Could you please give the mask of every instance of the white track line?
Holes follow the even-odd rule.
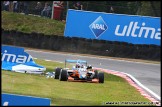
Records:
[[[134,77],[132,75],[125,73],[123,74],[126,74],[128,76],[136,83],[141,87],[147,91],[151,94],[157,99],[160,101],[161,100],[160,96],[159,96],[155,93],[142,84]]]
[[[114,72],[114,74],[121,73],[126,75],[131,79],[142,88],[144,89],[152,95],[157,99],[160,101],[161,101],[160,95],[159,97],[156,93],[155,93],[142,84],[134,77],[131,75],[130,74],[118,71],[107,69],[100,68],[98,69],[106,70]]]
[[[53,60],[44,59],[42,60],[54,62],[62,63],[64,62]],[[34,57],[33,57],[33,59],[39,59]]]
[[[44,59],[45,61],[49,61],[54,62],[62,63],[64,62],[52,60]]]

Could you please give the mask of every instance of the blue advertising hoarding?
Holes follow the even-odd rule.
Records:
[[[2,45],[1,48],[2,46],[1,51],[1,63],[2,61],[1,69],[6,70],[15,71],[15,69],[12,69],[17,66],[18,66],[20,71],[20,68],[22,72],[23,71],[27,71],[31,70],[30,71],[34,70],[32,71],[40,73],[38,72],[41,71],[42,71],[46,69],[44,66],[39,65],[35,63],[31,55],[24,51],[24,48],[12,46]],[[24,69],[22,70],[20,67],[20,66],[24,66],[22,68]],[[40,69],[37,71],[35,70]],[[24,67],[25,66],[27,67]],[[34,68],[31,68],[32,67]]]
[[[67,14],[66,25],[65,29],[64,36],[73,37],[80,37],[90,39],[107,40],[111,41],[115,41],[126,42],[136,44],[147,44],[162,45],[160,44],[161,38],[161,31],[160,18],[156,17],[136,16],[120,14],[116,14],[100,12],[96,12],[77,10],[69,9]]]
[[[1,102],[1,106],[50,106],[50,99],[48,98],[42,98],[30,96],[26,96],[11,94],[2,93],[1,96],[2,97]]]
[[[25,52],[24,49],[24,48],[12,46],[2,45],[1,48],[2,46],[1,51],[2,59],[1,60],[3,61],[15,63],[19,63],[20,64],[28,62],[33,61],[32,56]]]

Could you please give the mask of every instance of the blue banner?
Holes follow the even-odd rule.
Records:
[[[2,59],[0,60],[7,62],[17,63],[20,64],[28,62],[33,61],[32,56],[25,52],[24,49],[24,48],[12,46],[9,46],[3,45],[1,51]]]
[[[14,72],[28,73],[32,73],[39,74],[44,73],[42,72],[46,70],[46,68],[40,65],[36,64],[33,60],[32,56],[25,52],[24,49],[24,48],[17,47],[11,46],[7,46],[3,45],[1,51],[1,58],[2,64],[1,69],[5,70],[16,71]]]
[[[95,39],[104,40],[115,41],[126,42],[136,44],[147,44],[162,45],[160,44],[161,38],[161,31],[160,18],[156,17],[151,17],[132,15],[116,14],[100,12],[96,12],[77,10],[69,9],[68,12],[66,21],[66,25],[65,29],[64,36],[73,37],[80,37],[90,39]]]
[[[50,99],[48,98],[42,98],[30,96],[26,96],[11,94],[6,94],[2,93],[1,96],[2,97],[1,102],[1,106],[50,106]]]

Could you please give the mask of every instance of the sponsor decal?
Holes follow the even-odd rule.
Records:
[[[2,53],[1,54],[1,61],[4,61],[16,63],[23,63],[28,62],[32,60],[32,56],[30,54],[29,56],[23,55],[19,55],[7,53],[7,50],[6,50]]]
[[[157,45],[161,46],[161,32],[160,17],[156,17],[140,16],[136,15],[116,14],[100,12],[86,11],[81,11],[70,9],[69,8],[68,13],[66,27],[64,34],[64,36],[71,37],[79,37],[89,39],[95,39],[113,41],[126,42],[134,44],[142,44]],[[84,23],[81,22],[85,21],[84,22]]]
[[[95,36],[97,38],[105,32],[108,28],[108,27],[105,22],[101,16],[99,16],[89,27]]]
[[[129,37],[127,36],[136,37],[142,38],[140,37],[145,38],[156,39],[160,40],[161,38],[161,30],[160,28],[156,29],[152,27],[147,27],[145,26],[146,24],[144,21],[141,26],[137,24],[139,23],[137,22],[135,22],[131,21],[128,26],[126,24],[124,27],[122,32],[119,32],[119,30],[121,26],[122,25],[117,25],[115,31],[115,35],[118,36],[124,36]]]

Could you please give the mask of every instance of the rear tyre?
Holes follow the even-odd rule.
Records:
[[[60,81],[67,81],[68,77],[67,70],[62,70],[59,77]]]
[[[98,73],[99,84],[100,83],[104,83],[104,74],[105,73],[102,72]]]
[[[59,79],[60,71],[61,73],[61,68],[56,68],[55,71],[55,79]]]

